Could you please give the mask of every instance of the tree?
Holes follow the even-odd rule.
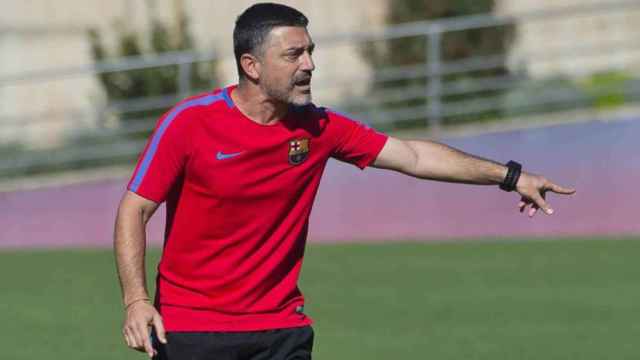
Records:
[[[110,104],[115,104],[131,100],[164,96],[179,95],[179,65],[174,65],[126,71],[102,73],[99,75]],[[156,19],[151,22],[150,37],[147,53],[158,54],[174,51],[194,50],[194,45],[188,29],[188,20],[182,11],[178,20],[178,26],[171,32],[171,27]],[[101,61],[114,57],[120,57],[139,56],[145,53],[142,41],[143,35],[130,31],[120,31],[117,39],[118,47],[113,55],[105,47],[101,34],[94,30],[89,33],[95,61]],[[150,122],[149,126],[145,131],[128,135],[137,138],[147,138],[153,125],[159,116],[166,111],[168,106],[131,110],[123,106],[119,111],[119,119],[125,124]],[[190,77],[191,90],[213,89],[218,82],[215,70],[215,61],[194,63],[191,68]]]
[[[486,56],[505,54],[510,46],[513,32],[513,25],[508,25],[442,33],[441,43],[441,62],[448,62]],[[386,23],[392,25],[417,21],[443,19],[469,15],[491,13],[495,6],[495,0],[388,0]],[[369,44],[362,48],[365,59],[376,69],[384,68],[397,69],[426,63],[428,50],[424,36],[381,41]],[[379,71],[375,71],[374,80],[370,95],[374,98],[384,90],[425,86],[428,81],[423,76],[410,79],[383,80],[378,77]],[[492,77],[509,74],[503,59],[502,64],[490,69],[483,69],[441,76],[444,84],[456,82],[464,87],[465,80],[471,80],[482,77]],[[425,96],[417,96],[416,98],[397,101],[388,101],[382,105],[382,110],[389,110],[425,106]],[[392,127],[404,127],[425,126],[425,116],[416,116],[416,118],[395,122]],[[467,99],[478,98],[478,94],[470,93],[444,96],[442,100],[445,104]],[[445,123],[468,119],[464,116],[450,116],[443,119]],[[497,96],[501,91],[484,92],[484,96]],[[485,115],[496,116],[495,111]]]

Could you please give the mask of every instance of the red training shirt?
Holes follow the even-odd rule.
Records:
[[[302,312],[304,299],[297,286],[307,235],[309,215],[327,159],[333,157],[364,168],[373,162],[386,142],[387,137],[364,125],[332,111],[311,105],[292,109],[286,117],[273,125],[261,125],[244,116],[233,103],[229,94],[234,86],[184,100],[161,117],[153,134],[142,154],[128,187],[130,191],[157,203],[168,202],[164,249],[158,268],[156,303],[168,331],[253,331],[310,325],[312,320]]]

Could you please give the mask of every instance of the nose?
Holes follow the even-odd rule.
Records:
[[[304,71],[308,71],[310,72],[315,70],[315,65],[312,56],[309,52],[305,52],[301,58],[302,63],[300,69]]]

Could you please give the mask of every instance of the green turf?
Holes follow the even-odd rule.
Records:
[[[483,242],[328,245],[308,247],[301,287],[307,298],[307,312],[315,318],[316,340],[315,359],[554,359],[636,359],[640,331],[640,267],[638,263],[640,240],[611,240]],[[122,316],[112,257],[110,251],[75,251],[0,252],[0,338],[0,359],[143,359],[144,355],[128,351],[122,343],[119,328]],[[158,252],[150,255],[150,269],[157,258]]]

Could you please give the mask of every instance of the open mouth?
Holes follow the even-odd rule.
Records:
[[[299,80],[294,83],[297,86],[301,87],[305,87],[310,86],[311,80],[311,78],[307,78],[305,79]]]

